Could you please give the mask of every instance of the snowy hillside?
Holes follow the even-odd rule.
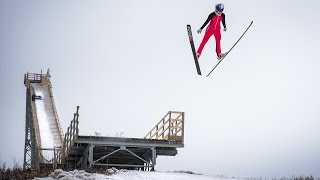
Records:
[[[113,175],[95,174],[88,173],[84,171],[79,171],[77,170],[66,172],[58,169],[53,172],[49,177],[43,178],[36,178],[34,179],[43,180],[53,180],[57,179],[76,180],[93,180],[91,179],[100,180],[142,180],[140,179],[147,180],[216,180],[227,179],[229,178],[220,177],[216,177],[203,175],[183,173],[177,172],[159,172],[153,171],[155,172],[141,171],[120,171],[116,170],[113,172],[109,172],[114,170],[109,169],[108,172]],[[234,179],[236,178],[231,178]]]

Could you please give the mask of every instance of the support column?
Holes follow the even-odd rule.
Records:
[[[57,167],[57,161],[56,150],[56,146],[54,146],[54,156],[53,169],[56,169]]]
[[[89,152],[89,158],[88,156],[89,168],[90,168],[94,165],[93,158],[93,149],[95,146],[91,144],[90,143]]]
[[[26,94],[26,106],[25,129],[25,141],[24,156],[23,169],[26,169],[31,168],[32,149],[31,140],[31,126],[30,111],[30,99],[29,95],[30,93],[28,88],[27,87]]]
[[[88,145],[84,151],[82,165],[85,169],[88,167],[89,158],[88,160],[89,153],[89,149],[91,145]]]
[[[155,170],[154,167],[156,164],[156,150],[154,146],[152,149],[151,147],[152,153],[152,167],[151,171],[154,171]]]

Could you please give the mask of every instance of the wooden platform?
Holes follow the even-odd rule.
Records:
[[[79,107],[77,107],[77,111],[74,115],[74,119],[72,120],[65,137],[65,141],[62,152],[60,155],[63,165],[68,167],[77,168],[90,168],[94,166],[101,166],[109,168],[114,167],[118,168],[151,170],[155,168],[157,156],[174,156],[178,153],[177,148],[183,148],[184,146],[183,140],[184,130],[183,122],[184,118],[184,113],[180,112],[173,112],[169,111],[151,131],[143,138],[104,137],[102,136],[88,136],[78,135],[78,119],[79,115],[78,113]]]
[[[89,167],[96,166],[100,166],[122,168],[130,169],[143,168],[153,168],[156,163],[156,157],[161,155],[162,156],[175,156],[177,153],[177,148],[182,148],[184,145],[180,142],[172,142],[165,140],[146,139],[128,138],[108,137],[86,136],[78,136],[78,138],[70,149],[67,157],[65,163],[70,166],[80,166],[84,168]]]

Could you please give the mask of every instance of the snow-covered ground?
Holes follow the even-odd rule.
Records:
[[[43,178],[34,178],[40,180],[53,180],[57,179],[62,180],[114,180],[216,180],[231,179],[236,180],[241,178],[230,178],[214,176],[210,176],[195,174],[186,173],[178,172],[173,172],[141,171],[121,171],[114,169],[109,169],[108,172],[113,175],[96,174],[88,173],[84,171],[80,170],[76,170],[67,172],[57,169],[49,177]]]

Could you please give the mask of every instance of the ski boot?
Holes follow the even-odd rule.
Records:
[[[197,61],[199,59],[201,54],[200,53],[196,53]]]
[[[226,53],[222,53],[216,58],[220,61],[228,54]]]

